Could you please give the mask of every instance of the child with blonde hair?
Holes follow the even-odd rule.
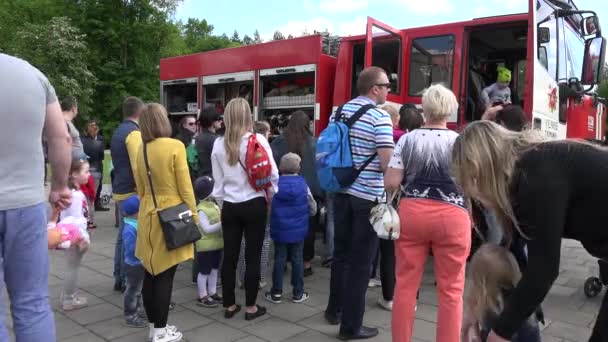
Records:
[[[465,312],[463,321],[462,342],[485,342],[492,327],[504,308],[505,300],[515,288],[521,277],[519,267],[513,255],[505,248],[492,244],[483,244],[472,257],[469,267],[469,273],[470,286],[465,297]],[[537,316],[533,314],[519,329],[510,341],[515,342],[541,342]]]

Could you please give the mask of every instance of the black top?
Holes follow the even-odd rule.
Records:
[[[213,148],[214,143],[218,135],[208,130],[203,130],[196,138],[195,144],[198,154],[199,162],[198,173],[197,177],[206,176],[212,176],[212,172],[211,155]]]
[[[504,311],[492,328],[501,337],[509,339],[534,311],[544,299],[558,275],[560,262],[561,238],[578,239],[593,256],[600,258],[608,258],[608,211],[605,207],[605,199],[608,194],[608,152],[595,147],[571,142],[548,142],[540,145],[523,155],[516,165],[516,172],[511,187],[511,193],[514,210],[522,230],[530,239],[528,243],[528,264],[518,285],[506,302]]]
[[[105,155],[105,147],[103,139],[101,135],[96,135],[98,136],[94,138],[84,134],[81,138],[85,154],[89,157],[88,161],[90,165],[90,167],[93,171],[102,172],[103,170],[103,162]]]
[[[538,322],[535,315],[532,315],[518,328],[516,333],[510,339],[511,342],[540,342],[541,340]],[[481,323],[480,336],[483,342],[487,341],[488,336],[490,332],[490,327],[494,325],[499,317],[493,312],[486,312]],[[503,289],[502,291],[503,299],[507,300],[510,296],[512,292],[512,289]]]
[[[314,197],[323,198],[324,194],[320,186],[316,170],[315,162],[316,162],[315,154],[316,146],[316,139],[311,135],[305,143],[305,146],[303,150],[304,155],[302,157],[300,175],[304,178]],[[271,145],[273,156],[277,165],[280,165],[280,161],[283,156],[289,152],[287,139],[282,135],[273,140]]]

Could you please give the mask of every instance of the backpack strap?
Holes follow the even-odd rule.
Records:
[[[367,104],[360,107],[345,123],[349,129],[351,128],[353,124],[357,121],[369,110],[373,108],[376,108],[376,106],[372,104]]]
[[[334,118],[334,122],[339,122],[342,117],[342,110],[344,105],[342,105],[337,108]]]

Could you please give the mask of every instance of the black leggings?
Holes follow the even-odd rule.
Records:
[[[395,256],[394,241],[389,240],[379,239],[380,263],[380,272],[382,292],[384,300],[389,301],[393,301],[396,280],[395,271]]]
[[[259,287],[261,255],[268,211],[266,201],[262,196],[245,202],[237,203],[224,202],[222,209],[221,216],[224,244],[224,258],[222,266],[223,298],[223,306],[227,308],[235,304],[235,280],[241,242],[244,234],[246,244],[245,255],[246,269],[244,282],[246,294],[246,306],[255,306]]]
[[[174,276],[178,265],[176,265],[159,274],[154,276],[146,271],[143,284],[142,292],[142,296],[144,307],[150,323],[153,323],[155,328],[164,328],[167,324],[169,308],[171,298]]]

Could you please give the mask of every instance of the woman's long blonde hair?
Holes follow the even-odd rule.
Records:
[[[521,277],[519,267],[514,257],[509,251],[502,247],[491,244],[484,244],[478,250],[472,258],[469,267],[469,285],[465,299],[468,311],[472,313],[477,322],[482,322],[485,315],[489,312],[500,314],[504,306],[504,299],[502,294],[502,290],[515,288]]]
[[[523,153],[533,148],[544,141],[542,137],[537,131],[527,130],[520,132],[510,131],[490,121],[477,121],[466,127],[454,144],[452,155],[452,165],[456,181],[468,196],[479,201],[495,210],[500,220],[503,224],[504,232],[509,240],[512,236],[513,229],[517,229],[523,235],[516,219],[510,200],[510,186],[514,173],[515,164]]]
[[[224,121],[226,128],[224,139],[224,144],[228,160],[228,164],[232,166],[237,164],[239,161],[239,154],[242,137],[248,132],[252,132],[253,124],[252,116],[249,104],[244,98],[234,98],[227,103],[224,114]]]

